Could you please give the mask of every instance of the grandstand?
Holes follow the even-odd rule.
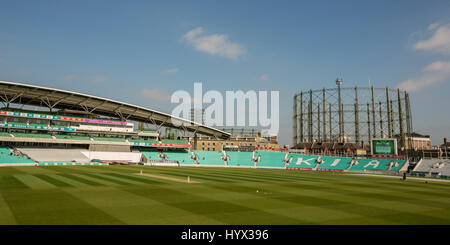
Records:
[[[424,176],[435,177],[446,178],[450,178],[450,159],[422,159],[417,163],[412,172],[412,175]]]
[[[23,165],[32,166],[36,165],[36,162],[30,159],[21,153],[13,150],[8,147],[4,146],[0,146],[0,165],[5,166],[10,166]]]
[[[216,166],[225,166],[225,163],[223,159],[224,154],[223,152],[213,151],[195,151],[194,153],[198,156],[197,161],[199,165]]]
[[[172,116],[153,110],[116,101],[73,92],[10,82],[0,82],[0,88],[7,98],[15,98],[3,102],[6,106],[0,109],[0,140],[2,152],[0,167],[6,164],[55,166],[64,165],[134,164],[178,166],[205,166],[243,168],[264,168],[318,171],[352,171],[356,172],[377,171],[403,172],[409,161],[396,159],[357,158],[300,154],[296,152],[279,152],[253,149],[248,151],[206,151],[194,149],[188,140],[180,139],[165,139],[160,136],[158,129],[135,128],[135,123],[144,123],[180,129],[209,137],[226,139],[230,137],[229,133],[192,122],[188,125],[178,126],[174,124]],[[447,173],[448,165],[424,171],[443,175]],[[43,109],[36,110],[22,109],[24,105],[46,107],[47,111]],[[20,106],[13,106],[15,101]],[[425,162],[420,165],[425,168]]]

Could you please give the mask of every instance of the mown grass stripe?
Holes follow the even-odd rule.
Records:
[[[273,179],[265,178],[264,177],[260,178],[259,178],[255,176],[243,175],[232,173],[212,173],[209,175],[214,176],[224,176],[232,179],[236,179],[244,181],[257,182],[262,182],[273,181]]]
[[[12,175],[8,175],[10,176],[0,176],[0,190],[15,189],[28,189],[29,187],[25,184],[19,180],[14,176]]]
[[[0,194],[0,225],[16,225],[17,223],[13,214],[13,213],[8,204],[4,199],[1,193]]]
[[[100,186],[119,186],[121,185],[110,181],[104,180],[100,178],[98,178],[94,176],[90,176],[85,173],[81,174],[72,174],[72,176],[75,176],[85,180],[88,181],[96,183],[100,184],[98,185]]]
[[[300,219],[295,219],[285,216],[270,213],[260,209],[239,205],[234,202],[219,201],[202,196],[166,188],[159,188],[156,190],[141,189],[131,189],[125,190],[134,194],[149,198],[167,205],[190,212],[194,214],[203,216],[214,219],[226,224],[243,224],[274,223],[295,224],[302,223]],[[249,219],[247,215],[249,215],[253,218]]]
[[[132,179],[126,179],[112,175],[110,175],[114,173],[95,173],[96,175],[100,175],[104,177],[119,181],[126,183],[128,183],[130,185],[140,185],[147,184],[140,181],[130,180]],[[115,173],[118,174],[120,173]]]
[[[28,186],[32,189],[39,189],[52,188],[56,188],[56,186],[51,184],[46,181],[42,180],[41,179],[29,174],[27,175],[16,175],[15,177]]]
[[[235,181],[236,182],[263,182],[260,180],[258,180],[244,177],[228,175],[223,175],[211,173],[207,174],[204,175],[206,175],[213,178],[224,178]]]
[[[233,182],[237,182],[237,180],[232,180],[226,177],[222,176],[214,176],[209,174],[201,173],[197,173],[194,171],[190,172],[192,171],[186,172],[188,171],[173,171],[165,170],[163,171],[159,170],[155,170],[157,171],[152,171],[152,173],[156,172],[157,173],[165,174],[170,176],[171,175],[183,177],[185,177],[189,176],[201,179],[208,180],[216,182],[218,181],[221,182],[225,182],[229,183]]]
[[[103,184],[82,178],[73,174],[58,174],[58,175],[81,183],[92,186],[104,186],[104,184]]]
[[[148,184],[160,184],[167,183],[169,182],[158,181],[151,179],[150,180],[147,176],[146,178],[136,177],[124,174],[114,173],[106,173],[109,175],[117,177],[124,179],[126,179],[131,180]]]
[[[226,178],[206,177],[209,175],[201,174],[186,173],[184,174],[171,172],[169,173],[162,173],[165,174],[167,176],[174,176],[187,178],[187,176],[194,180],[205,180],[215,182],[219,182],[232,183],[236,182],[235,180],[231,180]]]
[[[221,174],[213,172],[209,172],[205,173],[197,173],[199,174],[209,176],[215,178],[224,178],[236,180],[241,181],[262,182],[261,181],[253,178],[248,177],[244,177],[227,174]]]
[[[72,187],[72,185],[62,181],[54,178],[48,175],[44,174],[36,174],[32,175],[34,176],[53,185],[59,187]]]
[[[214,172],[215,174],[232,176],[236,176],[254,179],[260,180],[280,182],[279,181],[285,182],[292,181],[292,179],[290,178],[283,178],[285,177],[266,175],[261,173],[250,175],[251,174],[241,173],[235,173],[237,172],[229,173],[231,172],[227,173]],[[296,179],[297,181],[300,179]]]
[[[99,179],[110,182],[120,185],[132,185],[132,183],[123,181],[121,180],[114,179],[109,177],[107,177],[100,173],[84,173],[84,175],[97,179]]]
[[[252,173],[247,169],[227,169],[219,170],[215,169],[212,172],[210,168],[207,172],[213,174],[218,174],[222,175],[231,174],[238,176],[254,178],[258,176],[263,178],[277,180],[287,180],[287,179],[296,181],[301,180],[296,176],[288,176],[277,174],[272,174],[271,172],[267,172],[267,170],[255,169],[251,169]],[[280,170],[278,171],[282,171],[284,170]],[[258,173],[254,172],[258,171]]]
[[[23,225],[75,225],[96,224],[103,225],[124,224],[114,217],[107,214],[101,210],[91,205],[63,190],[59,189],[33,190],[27,189],[25,190],[10,190],[2,193],[5,200],[11,208],[18,224]]]

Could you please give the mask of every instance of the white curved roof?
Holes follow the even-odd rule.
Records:
[[[183,129],[190,132],[196,132],[201,135],[214,136],[220,138],[229,138],[231,134],[205,125],[200,124],[162,112],[147,108],[105,98],[64,90],[33,85],[4,81],[0,81],[0,97],[3,102],[8,103],[13,103],[37,106],[45,106],[50,108],[63,109],[69,109],[90,112],[100,115],[154,124],[160,126]]]

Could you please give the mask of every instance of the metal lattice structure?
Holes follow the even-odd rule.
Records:
[[[409,148],[411,142],[407,142],[412,131],[411,111],[408,92],[398,90],[400,89],[378,88],[361,88],[357,87],[349,88],[341,88],[342,80],[337,80],[337,88],[302,91],[294,96],[293,107],[293,141],[294,145],[301,142],[341,142],[355,143],[363,147],[367,147],[371,139],[378,138],[398,138],[399,142],[399,147]]]

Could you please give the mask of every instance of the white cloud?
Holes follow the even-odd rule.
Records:
[[[438,62],[434,62],[424,68],[424,71],[429,71],[433,72],[433,71],[437,72],[450,73],[450,62],[442,61],[436,61]]]
[[[422,40],[413,45],[414,49],[419,50],[430,51],[435,53],[444,54],[450,54],[450,28],[447,26],[438,26],[435,22],[428,27],[428,30],[433,31],[434,31],[433,35],[428,39],[426,40]]]
[[[64,76],[60,79],[67,81],[75,79],[77,76],[74,74],[69,74]]]
[[[157,101],[166,102],[170,102],[171,98],[171,96],[167,93],[158,89],[159,88],[155,88],[151,89],[144,89],[139,93],[139,97],[145,99],[149,99]]]
[[[205,35],[202,27],[198,27],[191,30],[184,35],[183,38],[188,43],[193,46],[195,50],[213,55],[217,55],[235,60],[246,53],[245,48],[241,45],[237,43],[230,42],[227,35],[223,34],[219,34]]]
[[[261,75],[259,79],[262,80],[269,80],[269,74],[265,74]]]
[[[435,85],[442,82],[450,79],[450,62],[446,61],[437,61],[430,64],[424,68],[424,74],[416,79],[410,79],[400,83],[397,87],[403,90],[410,91],[418,91],[429,86]]]
[[[429,30],[433,30],[437,28],[439,26],[438,23],[433,23],[429,25],[427,29]]]
[[[160,72],[162,75],[172,74],[175,73],[176,73],[180,70],[177,68],[172,68],[170,69],[164,70]]]
[[[93,76],[92,78],[91,76],[91,81],[93,82],[100,83],[105,81],[106,79],[106,77],[102,76]]]

